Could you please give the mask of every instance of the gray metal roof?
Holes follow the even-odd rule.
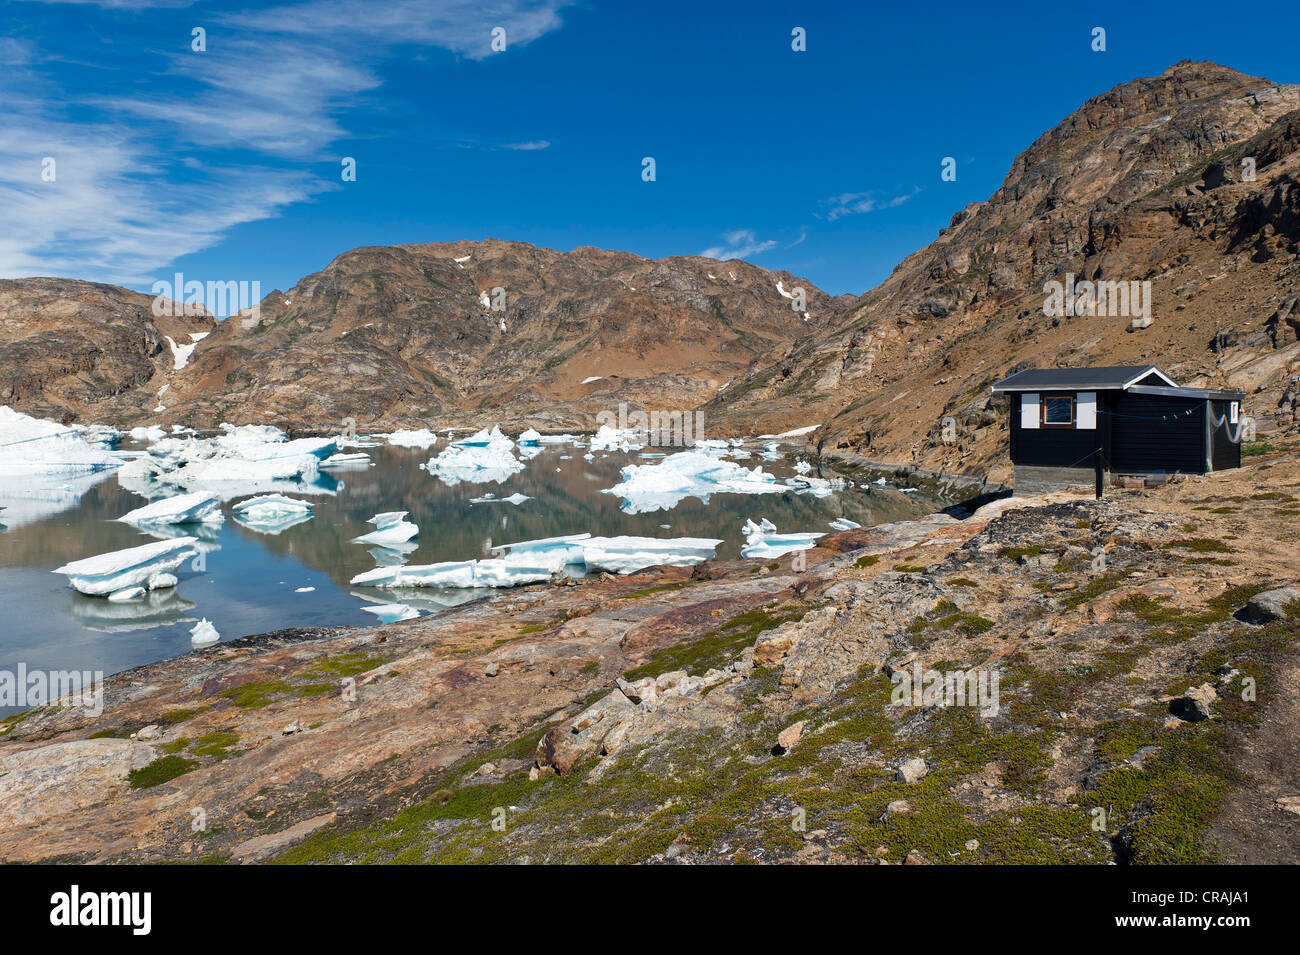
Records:
[[[1138,366],[1114,366],[1071,368],[1028,369],[1017,372],[992,385],[993,392],[1069,390],[1083,389],[1096,390],[1119,390],[1126,389],[1154,372],[1172,387],[1176,387],[1176,383],[1154,365]]]
[[[1239,391],[1227,391],[1186,387],[1181,386],[1173,388],[1167,387],[1134,386],[1126,390],[1132,393],[1158,395],[1168,395],[1206,399],[1243,401],[1246,393]]]

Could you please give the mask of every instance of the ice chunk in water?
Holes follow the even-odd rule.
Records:
[[[381,623],[387,624],[414,618],[421,616],[419,610],[406,604],[400,603],[386,603],[367,606],[360,608],[363,612],[375,614]]]
[[[741,549],[741,558],[774,558],[789,553],[813,548],[817,539],[825,535],[821,532],[811,533],[777,534],[775,526],[765,518],[756,525],[751,519],[745,522],[743,529],[746,539],[746,546]]]
[[[447,449],[429,460],[424,468],[451,487],[463,481],[469,483],[501,483],[526,466],[513,455],[514,443],[500,431],[498,426],[490,430],[485,429],[467,438],[455,442]]]
[[[103,448],[88,443],[80,432],[52,421],[32,417],[5,407],[0,407],[0,471],[0,476],[33,477],[54,474],[76,474],[119,468],[121,460]]]
[[[165,498],[135,509],[120,517],[118,521],[138,525],[158,524],[223,523],[220,499],[203,491]]]
[[[376,525],[377,530],[355,538],[354,542],[384,546],[390,546],[404,543],[419,535],[419,526],[405,520],[408,511],[386,512],[377,514],[367,522]]]
[[[519,435],[518,442],[521,445],[527,444],[530,445],[536,445],[541,443],[542,439],[542,435],[534,429],[530,428]]]
[[[437,434],[427,429],[410,430],[406,429],[399,429],[388,434],[386,439],[389,445],[401,447],[427,449],[439,441]]]
[[[621,470],[622,481],[614,487],[603,492],[623,496],[622,511],[634,514],[670,509],[688,497],[696,497],[706,502],[711,494],[722,492],[749,494],[779,493],[786,489],[773,476],[758,467],[748,470],[740,465],[700,451],[686,451],[671,455],[654,465],[628,465]]]
[[[311,519],[313,515],[313,503],[272,493],[245,499],[231,507],[235,520],[242,525],[260,533],[277,534],[290,527]]]
[[[588,571],[604,571],[620,574],[627,574],[653,566],[691,566],[713,557],[721,540],[683,537],[666,539],[628,536],[592,538],[581,543],[583,560]]]
[[[207,646],[220,641],[220,635],[212,623],[204,618],[191,629],[191,642],[194,647]]]
[[[470,503],[510,503],[516,506],[526,501],[531,499],[529,496],[517,493],[502,498],[498,498],[489,493],[481,497],[470,499]]]
[[[368,455],[360,452],[348,453],[339,452],[326,458],[320,463],[319,468],[325,470],[352,469],[364,469],[370,467],[373,463]]]
[[[197,539],[193,537],[181,537],[156,542],[75,561],[58,568],[53,572],[67,575],[72,586],[81,593],[93,596],[106,596],[135,586],[149,586],[152,579],[156,584],[161,575],[169,576],[187,560],[197,555]],[[171,577],[173,587],[176,578]]]

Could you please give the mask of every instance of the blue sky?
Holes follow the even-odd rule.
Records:
[[[1300,7],[1274,4],[1264,19],[1215,3],[804,3],[595,0],[314,0],[257,6],[196,0],[2,0],[0,15],[0,277],[58,274],[148,289],[180,269],[188,279],[261,281],[264,292],[287,287],[354,246],[496,237],[563,249],[591,245],[658,257],[675,254],[738,255],[764,267],[789,269],[834,294],[865,291],[885,278],[902,257],[932,240],[956,210],[997,190],[1014,156],[1088,97],[1183,59],[1208,59],[1277,82],[1300,82],[1295,46]],[[341,182],[341,158],[356,158],[357,181]],[[944,156],[957,159],[957,181],[939,178]],[[791,50],[792,28],[806,28],[807,52]],[[1106,29],[1106,52],[1091,51],[1092,29]],[[191,50],[193,28],[206,29],[206,52]],[[656,182],[641,181],[645,156],[656,159]],[[489,48],[496,25],[506,28],[506,50]],[[41,180],[46,157],[55,159],[55,181]]]

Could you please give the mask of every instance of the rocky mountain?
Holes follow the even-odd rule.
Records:
[[[149,315],[146,297],[110,287],[47,279],[0,283],[0,400],[25,411],[87,421],[183,423],[204,428],[224,420],[331,429],[352,418],[360,429],[419,423],[529,425],[543,429],[588,427],[621,404],[663,411],[703,408],[708,428],[719,433],[761,433],[819,424],[809,443],[882,461],[999,476],[1006,459],[1006,417],[988,391],[988,384],[1021,366],[1155,362],[1184,383],[1242,388],[1260,430],[1296,427],[1300,403],[1300,86],[1281,86],[1213,64],[1182,62],[1154,78],[1134,80],[1086,102],[1017,157],[998,192],[959,211],[934,242],[906,258],[885,282],[861,296],[830,297],[802,278],[744,263],[683,256],[657,260],[591,248],[561,252],[495,240],[356,249],[231,320],[187,319],[174,329]],[[1122,315],[1053,314],[1048,307],[1048,282],[1119,282],[1136,295]],[[166,337],[210,329],[185,362],[175,361]],[[790,308],[797,288],[806,290],[806,312]]]
[[[148,414],[160,403],[158,394],[177,363],[177,351],[193,344],[192,336],[210,332],[217,325],[209,316],[153,316],[150,296],[107,285],[63,279],[36,278],[0,282],[0,403],[34,414],[55,419],[110,422],[131,421]]]
[[[1157,363],[1184,384],[1241,387],[1260,429],[1295,426],[1300,403],[1300,85],[1281,86],[1210,63],[1181,62],[1155,78],[1134,80],[1088,101],[1017,157],[998,192],[959,211],[934,242],[905,259],[886,281],[857,300],[843,321],[812,331],[769,365],[730,384],[705,410],[709,420],[769,430],[824,421],[813,440],[825,449],[850,449],[872,459],[912,462],[942,470],[984,470],[1004,458],[1006,418],[989,395],[988,384],[1020,367]],[[1151,283],[1150,325],[1135,328],[1132,317],[1045,315],[1046,282],[1077,280]],[[955,441],[943,443],[944,417],[954,419]]]
[[[183,364],[159,379],[157,359],[169,356],[148,314],[148,298],[119,289],[46,279],[9,283],[11,297],[0,300],[6,337],[24,341],[75,316],[78,337],[108,353],[115,335],[138,343],[130,373],[113,367],[112,393],[143,392],[106,405],[94,383],[110,364],[56,364],[65,382],[57,400],[37,401],[33,388],[13,386],[6,399],[23,410],[118,423],[137,415],[154,421],[157,392],[166,383],[165,420],[206,428],[220,423],[274,422],[299,427],[336,428],[347,418],[362,426],[507,420],[554,427],[588,426],[601,411],[616,412],[620,404],[686,411],[710,400],[724,381],[760,369],[802,334],[830,322],[839,304],[805,279],[735,261],[725,264],[695,256],[654,260],[587,247],[564,253],[515,242],[487,241],[355,249],[340,256],[319,272],[228,320],[199,322],[210,332]],[[0,362],[17,379],[40,350],[62,351],[54,341]],[[799,288],[805,290],[805,311],[791,308]]]

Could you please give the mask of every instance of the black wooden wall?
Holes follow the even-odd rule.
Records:
[[[1112,472],[1137,474],[1159,472],[1205,473],[1205,400],[1199,398],[1137,394],[1130,392],[1113,392],[1108,403],[1113,414],[1109,468]]]

